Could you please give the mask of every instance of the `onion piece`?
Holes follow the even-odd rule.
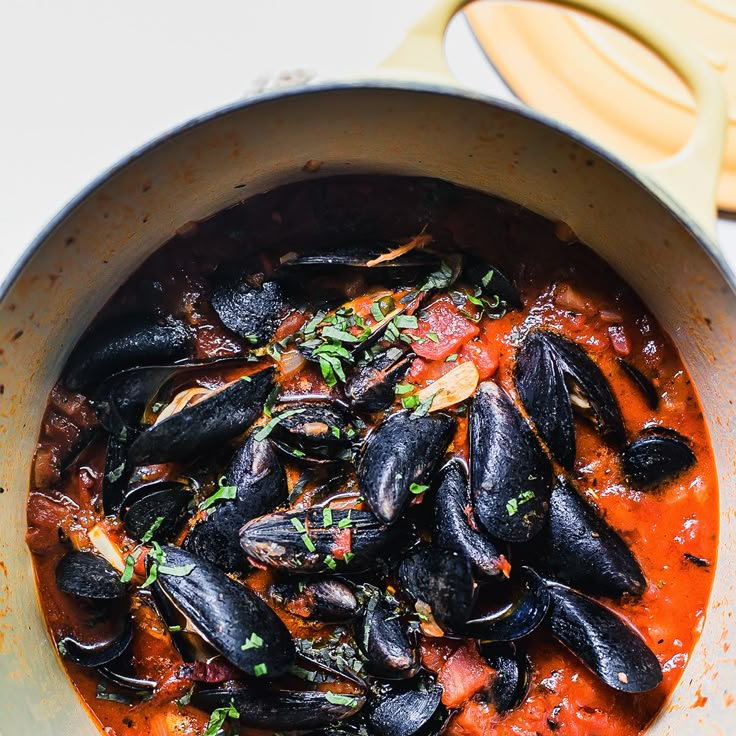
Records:
[[[434,397],[429,411],[440,410],[461,402],[469,398],[475,391],[479,382],[479,373],[472,360],[459,364],[436,381],[419,391],[416,396],[420,403]]]
[[[282,353],[279,362],[280,375],[284,379],[290,378],[300,372],[305,364],[306,360],[299,350],[294,349]]]
[[[112,541],[103,527],[99,523],[88,531],[87,535],[90,542],[106,561],[119,572],[122,574],[125,569],[125,562],[121,553],[117,545]]]

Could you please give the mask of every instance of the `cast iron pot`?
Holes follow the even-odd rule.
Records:
[[[442,0],[390,60],[393,68],[412,67],[414,81],[378,80],[325,85],[263,96],[221,110],[174,131],[130,157],[74,200],[32,245],[0,290],[1,361],[0,430],[0,731],[4,734],[79,736],[98,733],[63,670],[45,628],[36,594],[30,555],[24,541],[29,473],[45,401],[72,347],[101,307],[146,257],[188,221],[203,219],[249,196],[295,180],[348,173],[386,173],[436,177],[512,200],[549,218],[564,221],[634,287],[675,340],[699,390],[716,453],[721,491],[720,555],[706,626],[675,695],[651,729],[654,736],[730,736],[736,730],[736,660],[727,645],[736,643],[736,621],[731,617],[736,577],[736,375],[736,279],[713,241],[714,191],[725,126],[725,103],[716,76],[702,59],[681,48],[634,7],[612,0],[568,0],[566,4],[609,19],[643,40],[665,57],[692,88],[700,110],[691,140],[678,157],[647,171],[635,170],[591,142],[526,109],[482,97],[457,87],[446,70],[441,44],[444,28],[463,0]],[[317,173],[304,166],[307,161],[323,162]]]

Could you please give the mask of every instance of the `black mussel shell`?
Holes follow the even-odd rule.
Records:
[[[164,365],[155,365],[123,370],[110,376],[95,390],[93,401],[98,418],[107,432],[128,442],[132,441],[140,430],[146,411],[154,403],[154,399],[165,394],[167,387],[206,371],[225,371],[252,364],[251,356],[199,360],[190,360]]]
[[[464,555],[455,551],[433,548],[421,548],[403,560],[399,567],[399,581],[401,590],[414,600],[428,605],[437,624],[447,633],[462,629],[470,614],[475,598],[475,586],[472,575],[471,565]]]
[[[125,596],[129,591],[128,584],[121,582],[119,573],[102,557],[91,552],[73,551],[63,557],[56,566],[55,575],[57,588],[63,592],[85,598],[99,600],[110,600]]]
[[[152,691],[156,688],[157,681],[139,677],[136,674],[131,661],[130,652],[126,652],[118,658],[97,667],[97,671],[106,679],[119,687],[138,692],[147,690]]]
[[[499,306],[505,306],[510,309],[520,310],[524,307],[519,292],[510,280],[499,270],[481,259],[471,256],[465,256],[462,276],[469,282],[481,289],[486,297],[498,296]]]
[[[586,414],[592,419],[598,430],[606,439],[619,446],[625,439],[623,420],[615,397],[605,377],[600,369],[580,346],[561,336],[548,331],[536,330],[527,335],[518,354],[514,377],[519,396],[527,412],[554,456],[568,470],[573,468],[576,453],[575,432],[571,392],[587,403]]]
[[[265,401],[272,387],[274,368],[267,368],[248,377],[236,381],[205,399],[170,416],[142,432],[130,446],[129,460],[137,464],[163,463],[191,459],[210,450],[217,449],[226,441],[245,431],[260,416]]]
[[[658,686],[663,678],[661,667],[656,657],[637,633],[617,615],[597,602],[561,585],[548,583],[552,599],[548,621],[552,634],[609,686],[617,690],[631,693],[646,692]]]
[[[516,646],[511,643],[482,643],[479,651],[496,673],[489,693],[490,699],[497,712],[502,714],[515,709],[520,706],[527,696],[531,682],[532,664],[528,656],[518,652]]]
[[[338,695],[322,691],[293,691],[240,686],[217,690],[202,690],[192,695],[191,704],[198,708],[210,712],[218,708],[226,708],[232,703],[240,714],[239,725],[271,731],[305,731],[330,726],[354,715],[365,705],[365,697],[361,695]]]
[[[373,412],[384,410],[393,404],[395,397],[395,389],[397,384],[405,375],[410,367],[415,355],[398,348],[390,348],[363,365],[357,367],[345,385],[345,394],[352,408],[358,411]]]
[[[237,451],[223,477],[223,485],[237,487],[235,499],[218,501],[209,516],[195,526],[185,541],[185,549],[230,572],[243,569],[247,561],[239,540],[239,531],[246,522],[270,512],[286,499],[287,487],[285,471],[269,439],[257,440],[252,433]]]
[[[650,488],[672,478],[692,466],[696,462],[696,458],[686,439],[673,430],[657,427],[633,441],[622,451],[623,470],[635,485],[645,488]]]
[[[65,385],[72,391],[86,392],[108,376],[127,368],[180,359],[189,356],[191,349],[191,336],[182,324],[174,321],[159,325],[149,318],[129,317],[103,323],[97,326],[82,339],[73,352],[68,362],[64,379]]]
[[[131,538],[139,541],[150,531],[150,539],[160,542],[169,541],[179,530],[184,520],[188,508],[193,499],[192,491],[187,484],[176,481],[156,481],[136,488],[126,495],[121,510],[121,515],[127,535]]]
[[[470,472],[472,497],[476,514],[483,527],[495,537],[507,542],[527,542],[541,531],[547,516],[552,478],[551,466],[536,437],[507,394],[495,383],[488,381],[480,384],[471,404],[469,421]]]
[[[273,596],[292,614],[311,620],[329,622],[341,622],[349,620],[357,616],[359,609],[359,604],[351,585],[346,581],[336,578],[323,578],[310,581],[276,585],[272,591]]]
[[[514,641],[530,634],[542,623],[550,607],[550,595],[544,582],[531,568],[522,567],[513,569],[511,585],[511,599],[508,604],[499,609],[467,621],[465,630],[469,635],[489,642],[505,642]]]
[[[440,473],[435,497],[433,542],[435,546],[460,552],[469,560],[476,574],[487,577],[497,577],[503,574],[503,558],[487,535],[478,530],[471,523],[469,516],[473,514],[470,500],[467,473],[463,461],[456,458],[447,463]]]
[[[367,662],[367,670],[375,676],[385,679],[406,679],[414,676],[418,671],[420,664],[418,647],[409,639],[404,624],[394,609],[377,590],[369,599],[356,625],[356,641]]]
[[[621,358],[617,358],[617,362],[633,383],[638,387],[652,410],[656,410],[659,405],[660,397],[658,392],[652,381],[633,365]]]
[[[367,721],[377,736],[419,736],[433,720],[440,709],[443,690],[441,686],[430,681],[409,682],[410,688],[394,686],[388,689],[371,702],[366,709]]]
[[[382,245],[371,244],[345,246],[335,250],[322,250],[309,253],[288,255],[282,259],[282,267],[287,268],[310,266],[336,266],[362,268],[422,268],[438,266],[440,262],[439,257],[420,248],[415,248],[393,259],[374,262],[400,247],[399,243],[389,243]]]
[[[577,490],[566,477],[560,476],[551,497],[548,525],[542,536],[543,551],[540,556],[544,569],[549,570],[557,579],[591,595],[618,598],[625,594],[640,596],[646,588],[646,581],[640,566],[625,542],[614,529],[609,526],[599,513]]]
[[[119,513],[128,484],[130,473],[130,469],[127,464],[128,444],[114,436],[109,436],[107,444],[104,471],[102,482],[102,501],[103,509],[106,515],[115,515]]]
[[[447,414],[435,413],[419,417],[407,411],[399,411],[386,418],[369,436],[363,447],[357,470],[360,489],[374,513],[380,520],[390,523],[397,521],[411,496],[410,488],[413,483],[421,484],[429,478],[442,459],[455,429],[455,420]]]
[[[295,648],[290,633],[275,613],[248,588],[232,580],[216,566],[179,548],[168,546],[163,548],[165,561],[158,569],[156,585],[186,618],[203,638],[229,661],[246,674],[259,676],[261,665],[267,667],[268,677],[276,677],[286,672],[295,659]],[[242,648],[256,634],[261,642],[257,647]]]
[[[221,274],[217,273],[211,299],[213,308],[224,325],[237,334],[249,340],[253,345],[263,345],[272,338],[287,307],[280,285],[274,281],[266,281],[261,285],[249,284],[247,280],[240,275],[217,278]]]
[[[126,616],[123,620],[120,631],[112,639],[91,644],[82,643],[70,636],[64,637],[57,642],[57,647],[61,656],[82,667],[99,667],[120,658],[130,646],[133,636],[133,629],[130,619]]]
[[[397,531],[378,520],[371,512],[350,510],[328,510],[321,508],[311,508],[306,511],[271,514],[254,519],[246,524],[240,532],[240,543],[246,554],[257,563],[294,572],[305,572],[358,571],[377,564],[376,556],[388,542],[397,539]]]

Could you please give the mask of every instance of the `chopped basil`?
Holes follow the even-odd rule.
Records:
[[[411,415],[413,419],[417,419],[422,417],[426,415],[429,411],[436,395],[432,395],[425,400],[420,403],[419,405]]]
[[[512,498],[507,502],[506,506],[507,514],[510,516],[514,516],[518,511],[518,502],[516,498]]]
[[[317,550],[311,538],[305,533],[301,535],[302,541],[307,549],[311,553],[313,553]]]
[[[267,665],[264,663],[259,663],[254,666],[254,675],[257,677],[265,676],[268,672]]]
[[[331,432],[333,436],[337,439],[341,439],[341,432],[339,428],[335,426],[331,426]]]
[[[453,353],[448,356],[445,360],[445,362],[454,362],[456,361],[458,357],[458,353]]]
[[[168,627],[168,631],[171,633],[178,633],[182,631],[182,626],[180,625],[172,625]]]
[[[148,543],[164,521],[165,517],[161,516],[156,518],[156,519],[145,533],[141,539],[141,543],[145,544]]]
[[[105,475],[107,479],[111,484],[117,482],[122,476],[125,469],[126,465],[125,461]]]
[[[371,306],[371,314],[373,318],[377,323],[383,320],[385,316],[380,307],[379,301],[374,301]]]
[[[332,526],[333,522],[332,509],[326,506],[323,510],[323,528],[328,528]]]
[[[337,564],[335,560],[332,555],[327,555],[324,559],[325,564],[326,564],[329,569],[334,570],[337,568]]]
[[[300,408],[296,409],[292,409],[284,411],[273,417],[254,435],[255,440],[261,441],[267,437],[280,422],[284,419],[304,412],[305,408]]]
[[[326,699],[331,703],[337,705],[344,705],[349,707],[353,707],[357,705],[358,701],[357,697],[343,694],[334,693],[326,690],[325,695]]]
[[[485,289],[488,285],[491,281],[493,277],[494,273],[493,269],[491,269],[482,277],[481,281],[482,285]]]
[[[347,516],[340,520],[337,525],[339,529],[349,528],[353,523],[351,516],[351,510],[349,510]]]
[[[397,384],[395,388],[395,393],[398,395],[403,395],[409,393],[414,390],[414,385],[410,384]]]
[[[360,341],[359,338],[347,331],[338,329],[329,325],[322,330],[322,337],[335,340],[341,342],[355,343]]]
[[[439,343],[439,336],[434,332],[428,332],[426,336],[430,340],[435,343]]]
[[[393,319],[393,324],[399,329],[414,329],[418,328],[418,321],[416,316],[412,315],[398,315]]]
[[[305,533],[306,529],[304,525],[301,520],[295,517],[291,517],[291,522],[295,529],[300,533]]]
[[[233,485],[229,486],[225,484],[225,476],[221,476],[218,482],[218,490],[199,504],[199,510],[205,510],[211,507],[219,500],[232,500],[236,498],[237,490],[237,486]]]
[[[430,486],[412,482],[409,489],[411,493],[415,495],[419,495],[425,492]]]
[[[247,651],[251,649],[257,648],[261,648],[264,643],[263,639],[256,633],[251,633],[249,637],[246,641],[241,647],[241,651]]]
[[[407,396],[402,399],[402,406],[406,409],[413,409],[419,405],[419,399],[415,395]]]
[[[355,553],[349,551],[344,553],[343,557],[343,561],[347,564],[355,557]]]
[[[326,315],[325,311],[319,311],[305,326],[303,329],[303,333],[306,335],[314,333],[319,324],[322,322]]]
[[[125,567],[123,572],[121,576],[121,582],[126,583],[132,579],[137,558],[134,554],[129,554],[126,558],[125,563]],[[138,554],[140,554],[140,550],[138,550]]]
[[[204,731],[203,736],[218,736],[222,727],[227,719],[240,719],[240,712],[235,708],[234,701],[231,699],[230,705],[215,709],[212,713]]]

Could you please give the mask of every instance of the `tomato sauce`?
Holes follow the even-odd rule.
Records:
[[[556,330],[583,346],[603,371],[617,397],[630,438],[651,421],[674,429],[689,439],[698,462],[655,492],[635,491],[623,475],[617,455],[584,420],[576,419],[577,457],[573,474],[578,487],[629,544],[649,584],[640,600],[604,601],[638,631],[663,666],[664,680],[655,690],[641,695],[620,694],[605,685],[544,631],[537,630],[524,645],[534,665],[529,693],[521,706],[503,716],[477,696],[494,676],[470,642],[422,637],[422,663],[445,686],[444,703],[451,711],[445,732],[450,736],[633,736],[645,729],[679,681],[703,626],[716,561],[718,517],[717,478],[706,426],[697,393],[673,343],[632,290],[584,244],[558,241],[554,225],[512,204],[437,183],[386,177],[354,177],[297,184],[255,197],[203,223],[192,224],[154,254],[111,300],[100,318],[137,310],[170,314],[185,320],[196,336],[196,358],[232,356],[248,350],[247,342],[222,326],[207,299],[208,279],[221,261],[247,262],[257,256],[266,275],[278,265],[278,255],[299,248],[341,242],[352,232],[367,232],[377,238],[409,237],[428,228],[440,246],[446,241],[481,254],[513,280],[522,295],[525,309],[475,323],[444,297],[429,306],[415,334],[437,334],[415,350],[418,356],[404,380],[422,389],[462,362],[473,361],[482,380],[493,378],[515,397],[512,369],[521,326],[540,325]],[[84,612],[71,597],[56,590],[54,567],[69,548],[91,549],[87,531],[100,524],[124,555],[135,546],[117,522],[104,516],[100,498],[105,448],[90,401],[58,384],[52,391],[39,436],[28,505],[28,544],[33,555],[40,602],[53,639],[71,633]],[[158,682],[151,698],[128,701],[112,696],[95,671],[61,661],[91,714],[110,736],[202,735],[209,716],[189,705],[187,695],[194,682],[145,591],[131,596],[135,631],[133,649],[137,675]],[[318,637],[320,628],[270,601],[271,571],[254,569],[245,583],[271,605],[295,636]],[[310,363],[282,382],[287,393],[310,394],[328,390],[318,369]],[[653,411],[642,393],[616,362],[623,356],[652,379],[662,400]],[[313,312],[308,308],[292,312],[279,326],[277,340],[298,331]],[[466,421],[461,416],[451,452],[467,456]],[[333,290],[328,277],[317,273],[304,295]],[[365,291],[359,280],[350,286],[356,297]],[[204,483],[207,494],[217,487],[213,477]],[[290,489],[299,474],[289,469]],[[296,503],[309,502],[309,490]]]

